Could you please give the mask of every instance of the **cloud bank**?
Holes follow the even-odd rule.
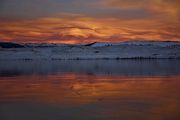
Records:
[[[12,3],[11,0],[4,0],[1,5],[0,12],[0,40],[6,41],[25,42],[41,42],[64,43],[85,43],[97,41],[106,41],[115,42],[131,40],[157,40],[161,41],[170,40],[180,41],[180,33],[179,6],[178,6],[180,2],[177,0],[90,0],[48,0],[32,0],[31,2],[26,0],[15,0]]]

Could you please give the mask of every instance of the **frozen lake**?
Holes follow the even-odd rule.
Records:
[[[20,60],[12,61],[0,61],[0,120],[76,120],[137,120],[155,120],[153,119],[162,120],[179,120],[180,118],[180,74],[180,60],[163,60],[64,60],[38,61],[39,60],[32,61],[18,61]]]

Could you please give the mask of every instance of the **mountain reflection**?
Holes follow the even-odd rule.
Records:
[[[111,75],[132,76],[162,76],[179,75],[180,73],[180,64],[179,60],[78,60],[62,60],[58,61],[59,60],[55,61],[0,61],[0,76],[10,76],[31,75],[43,75],[52,74],[73,73],[82,74],[97,75]]]

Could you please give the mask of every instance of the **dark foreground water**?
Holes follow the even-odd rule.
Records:
[[[180,120],[180,60],[101,60],[93,60],[91,61],[85,60],[83,61],[0,61],[0,120]]]

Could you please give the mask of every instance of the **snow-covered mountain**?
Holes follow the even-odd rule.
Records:
[[[141,41],[132,41],[128,42],[121,42],[117,43],[107,42],[96,42],[88,44],[79,44],[75,45],[63,44],[26,44],[20,45],[22,47],[15,47],[19,45],[10,44],[11,46],[5,47],[7,46],[2,46],[2,42],[0,45],[0,60],[8,60],[6,59],[13,60],[11,59],[32,60],[40,59],[49,60],[60,60],[65,59],[63,60],[95,59],[169,59],[167,58],[175,59],[180,59],[180,42],[159,42],[147,41],[149,42]]]
[[[125,42],[97,42],[91,43],[91,46],[94,47],[110,46],[115,45],[148,45],[159,46],[163,46],[161,47],[176,45],[180,45],[180,42],[176,42],[164,41],[165,42],[161,41],[163,42],[159,41],[129,41]]]

